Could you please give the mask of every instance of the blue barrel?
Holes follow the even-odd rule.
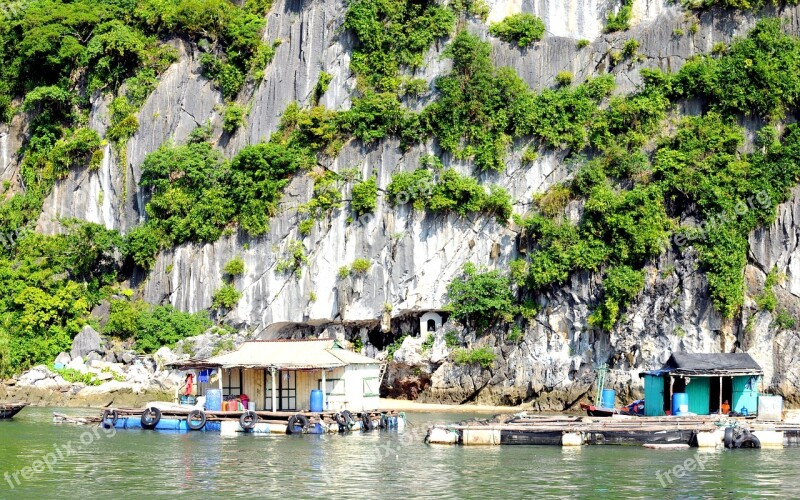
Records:
[[[688,405],[689,401],[687,393],[674,393],[672,396],[672,416],[678,415],[689,412]]]
[[[604,408],[615,408],[615,399],[616,395],[615,390],[611,389],[603,389],[601,396],[601,402],[600,406]]]
[[[310,412],[323,412],[323,395],[322,391],[317,389],[311,391],[310,400]]]
[[[212,411],[221,411],[222,407],[222,391],[218,389],[208,389],[206,392],[206,399],[205,406],[207,410]]]

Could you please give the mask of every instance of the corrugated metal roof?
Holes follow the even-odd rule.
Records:
[[[235,352],[212,357],[203,361],[208,364],[217,364],[224,368],[269,368],[297,370],[302,369],[330,369],[355,364],[380,364],[377,360],[338,347],[333,339],[305,339],[301,340],[253,341],[246,342]]]
[[[710,376],[761,375],[763,371],[756,361],[747,353],[689,353],[679,352],[672,354],[668,361],[661,369],[645,372],[640,375],[648,374],[658,376],[668,373],[679,375]]]

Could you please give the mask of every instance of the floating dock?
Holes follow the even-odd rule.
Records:
[[[184,408],[151,406],[147,408],[112,408],[104,410],[101,416],[76,418],[54,413],[54,421],[58,423],[98,424],[119,429],[138,429],[185,432],[197,431],[202,432],[218,432],[224,435],[234,435],[238,433],[273,434],[313,434],[340,433],[354,431],[370,431],[379,429],[400,430],[405,429],[406,419],[404,412],[378,410],[358,412],[317,412],[304,411],[296,412],[275,411],[209,411],[190,407]]]
[[[546,445],[569,446],[598,445],[633,445],[653,448],[700,447],[726,447],[730,448],[765,447],[800,447],[800,423],[763,422],[750,419],[713,416],[673,417],[638,417],[616,416],[609,418],[566,416],[532,416],[521,414],[510,417],[497,417],[491,421],[474,421],[448,425],[430,426],[424,441],[431,444],[469,445]]]

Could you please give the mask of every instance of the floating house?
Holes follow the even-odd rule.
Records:
[[[379,403],[379,383],[380,364],[378,360],[361,355],[343,348],[334,339],[306,339],[300,340],[247,341],[236,351],[202,360],[182,364],[184,369],[191,368],[219,369],[221,373],[220,387],[224,399],[247,395],[257,411],[281,411],[290,412],[308,410],[312,390],[322,390],[322,411],[366,411],[378,409]]]
[[[644,378],[645,404],[645,416],[663,416],[671,409],[672,394],[685,393],[688,399],[688,412],[698,415],[708,415],[712,413],[719,413],[727,400],[731,410],[744,414],[755,414],[758,406],[758,385],[763,374],[763,370],[748,353],[723,353],[711,354],[689,353],[674,353],[661,369],[644,372],[639,376]]]

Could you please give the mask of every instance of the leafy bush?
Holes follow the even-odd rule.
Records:
[[[455,22],[455,17],[449,9],[440,6],[430,0],[424,0],[416,2],[402,0],[383,2],[375,2],[371,0],[355,0],[349,3],[345,18],[344,27],[354,33],[358,43],[351,59],[351,69],[364,84],[375,89],[379,92],[393,92],[397,90],[400,81],[397,77],[400,68],[404,66],[415,68],[422,64],[424,55],[435,40],[450,34]]]
[[[522,341],[523,337],[524,337],[522,329],[518,325],[514,325],[509,332],[506,337],[507,341],[514,343],[518,343]]]
[[[238,128],[244,124],[245,109],[241,106],[237,104],[229,104],[225,109],[223,115],[223,130],[230,134],[234,133]]]
[[[796,317],[785,310],[780,310],[775,317],[774,323],[776,327],[780,330],[790,330],[794,329],[797,323]]]
[[[518,13],[507,17],[498,23],[492,23],[489,28],[489,32],[493,35],[509,43],[516,43],[519,47],[524,48],[539,40],[543,37],[545,30],[544,22],[540,18],[528,13]]]
[[[600,327],[606,331],[610,331],[616,323],[621,310],[628,306],[632,300],[644,287],[644,272],[634,270],[627,266],[619,266],[608,270],[603,281],[603,298],[600,304],[589,318],[589,324]]]
[[[224,283],[221,288],[216,291],[212,299],[212,307],[218,309],[224,309],[229,310],[234,308],[240,299],[242,295],[231,283]]]
[[[377,178],[374,176],[366,180],[355,184],[352,189],[352,194],[351,207],[358,217],[368,213],[374,212],[377,206]]]
[[[332,80],[332,75],[324,71],[321,71],[319,77],[317,84],[315,87],[313,97],[313,101],[315,105],[319,103],[319,101],[323,95],[327,92],[329,84]]]
[[[770,311],[774,311],[777,306],[777,298],[773,288],[786,278],[779,272],[776,265],[766,276],[763,292],[755,298],[757,304],[760,309]]]
[[[360,258],[355,259],[350,267],[351,272],[357,274],[366,274],[370,269],[373,263],[368,259]]]
[[[623,44],[622,54],[626,57],[631,58],[636,56],[640,43],[635,39],[629,39]]]
[[[573,74],[568,71],[559,71],[557,74],[555,79],[557,84],[561,86],[568,86],[572,83],[573,79]]]
[[[492,349],[489,347],[481,347],[479,348],[466,349],[462,348],[455,349],[452,354],[454,363],[460,365],[479,364],[482,368],[487,369],[491,368],[494,364],[496,356]]]
[[[392,179],[386,189],[390,201],[395,204],[399,204],[412,203],[415,209],[422,210],[427,204],[429,197],[432,195],[434,183],[433,173],[427,169],[417,169],[413,172],[398,172],[392,175]]]
[[[112,300],[109,319],[103,330],[104,334],[125,339],[130,338],[135,340],[135,347],[139,352],[148,353],[154,352],[163,346],[172,346],[182,339],[198,335],[210,327],[212,323],[208,318],[206,313],[198,313],[190,314],[175,310],[172,306],[152,306],[142,301]]]
[[[387,358],[389,361],[393,360],[395,352],[402,347],[403,342],[409,335],[402,335],[397,338],[390,344],[386,347],[387,353]]]
[[[606,25],[603,32],[609,33],[617,31],[623,31],[629,28],[632,15],[632,10],[633,0],[623,0],[620,9],[615,13],[608,13]]]
[[[429,352],[432,348],[434,344],[435,340],[435,336],[436,335],[429,333],[423,342],[421,346],[421,353],[425,353]]]
[[[101,385],[101,381],[97,379],[96,375],[93,373],[83,373],[77,370],[70,368],[56,368],[53,364],[48,367],[52,372],[59,374],[67,383],[82,383],[88,386],[96,386]]]
[[[309,261],[305,253],[305,249],[301,241],[294,240],[289,243],[286,252],[285,257],[277,262],[275,269],[276,273],[282,274],[283,273],[291,274],[298,278],[299,278],[302,272],[302,267]]]
[[[178,311],[171,306],[166,306],[155,306],[149,311],[143,313],[139,319],[135,347],[139,352],[148,353],[154,352],[163,346],[173,347],[178,341],[188,337],[196,336],[202,333],[212,325],[205,311],[192,314]]]
[[[225,264],[224,269],[224,273],[232,277],[240,276],[244,274],[245,268],[244,262],[241,256],[236,256]]]
[[[135,338],[138,332],[140,317],[150,310],[149,304],[142,301],[135,301],[116,299],[112,299],[110,303],[109,319],[103,329],[104,334],[122,339]]]
[[[135,227],[126,235],[123,247],[123,251],[127,259],[131,261],[134,265],[138,266],[145,270],[150,270],[156,261],[156,256],[161,244],[161,237],[157,230],[151,225],[145,225]]]
[[[511,283],[508,277],[501,275],[499,271],[479,271],[471,262],[464,265],[463,274],[453,279],[447,288],[448,308],[451,312],[454,319],[463,323],[467,326],[483,330],[501,322],[510,321],[510,312],[514,310]]]
[[[452,331],[445,332],[445,342],[447,347],[452,349],[460,345],[460,341],[459,341],[456,333]]]

